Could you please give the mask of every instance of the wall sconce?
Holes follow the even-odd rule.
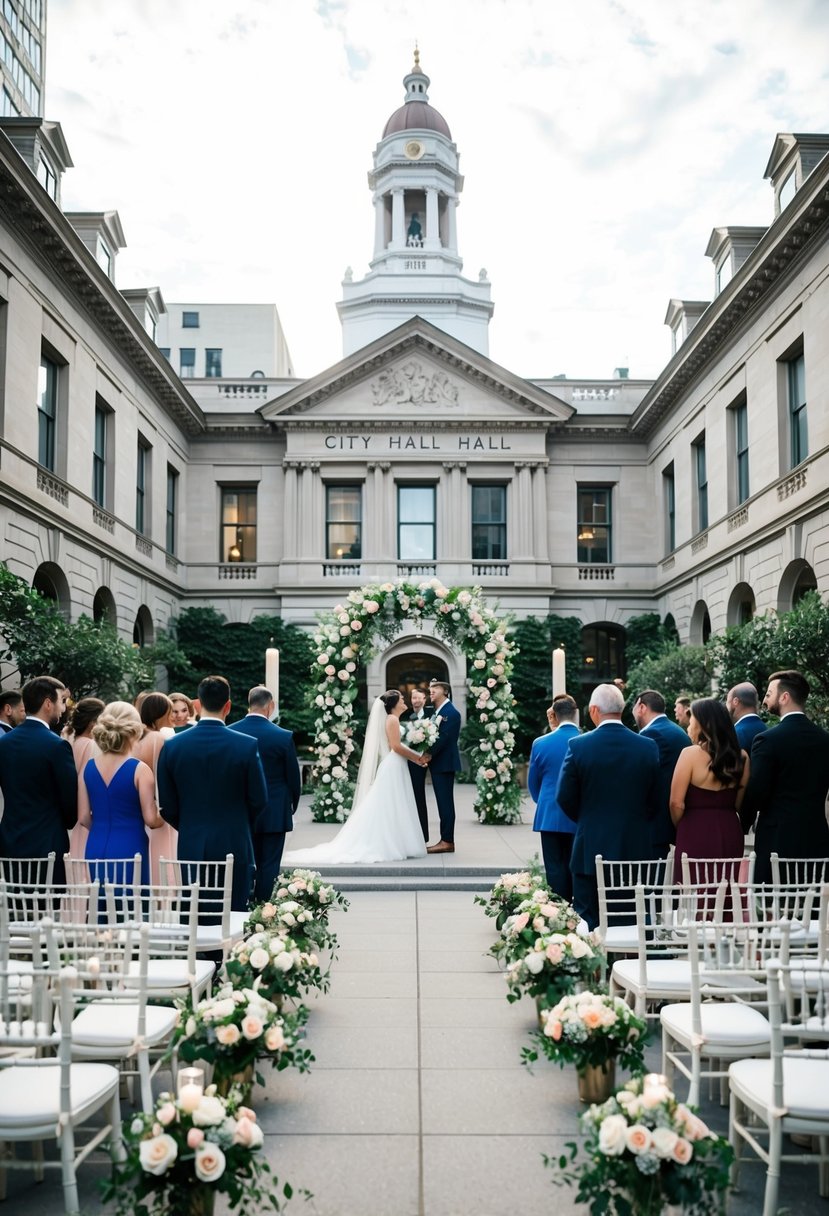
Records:
[[[594,533],[592,529],[584,526],[578,533],[578,541],[592,541],[594,538]]]

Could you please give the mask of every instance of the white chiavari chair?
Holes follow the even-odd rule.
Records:
[[[672,914],[674,898],[674,852],[672,846],[667,858],[629,861],[610,861],[597,854],[595,861],[598,893],[599,919],[597,930],[608,953],[625,954],[636,954],[639,944],[635,890],[638,885],[645,890],[646,907],[649,915],[656,923],[662,924]]]
[[[247,912],[231,910],[234,858],[230,852],[222,861],[190,861],[160,857],[159,862],[159,879],[163,883],[185,887],[196,882],[199,888],[199,905],[197,951],[201,953],[222,953],[222,960],[226,959],[234,943],[242,939]]]
[[[7,858],[0,858],[0,878],[11,884],[40,885],[47,889],[52,886],[56,853],[52,851],[46,855],[39,857]]]

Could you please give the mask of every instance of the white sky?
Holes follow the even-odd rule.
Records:
[[[45,118],[60,120],[76,167],[63,178],[64,209],[119,210],[128,244],[118,260],[118,286],[160,286],[166,301],[277,303],[298,375],[310,376],[342,357],[336,304],[347,264],[361,278],[373,250],[373,213],[366,175],[386,119],[401,103],[415,38],[431,81],[430,102],[445,116],[459,149],[465,186],[458,215],[459,246],[469,278],[486,266],[493,286],[490,356],[521,376],[604,377],[626,364],[634,377],[655,377],[669,356],[669,333],[662,323],[669,298],[709,299],[714,269],[703,253],[714,225],[771,223],[773,194],[762,175],[777,131],[829,130],[829,2],[814,0],[49,0]]]

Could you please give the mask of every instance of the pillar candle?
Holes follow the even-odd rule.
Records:
[[[553,650],[552,661],[552,694],[553,698],[566,692],[566,683],[565,652],[562,646]]]
[[[279,708],[279,650],[270,646],[265,653],[265,685],[272,693],[275,704],[274,718],[278,716]]]

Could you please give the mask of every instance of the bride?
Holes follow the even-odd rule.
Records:
[[[419,820],[407,760],[425,766],[425,759],[401,742],[400,717],[406,709],[406,704],[399,690],[388,690],[374,702],[369,718],[351,815],[333,839],[312,848],[286,852],[282,865],[370,863],[425,856],[426,848]]]

